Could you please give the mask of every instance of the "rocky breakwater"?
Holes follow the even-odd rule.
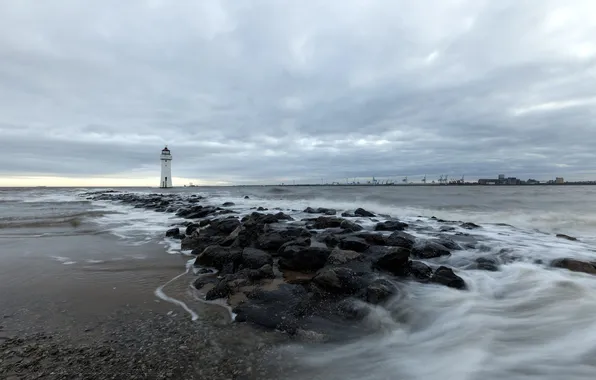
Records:
[[[408,225],[397,220],[381,222],[375,228],[378,232],[365,229],[354,221],[330,215],[329,210],[319,210],[326,215],[296,220],[284,213],[268,214],[255,212],[240,219],[234,216],[212,219],[183,238],[182,249],[191,249],[196,256],[195,266],[202,268],[194,286],[207,300],[224,299],[231,307],[237,322],[249,322],[266,328],[283,330],[291,334],[303,334],[330,337],[336,331],[345,337],[347,329],[362,327],[360,323],[371,310],[371,305],[382,305],[392,298],[401,296],[400,282],[414,281],[434,286],[441,285],[464,291],[467,284],[449,267],[434,264],[428,262],[450,254],[450,250],[438,241],[425,241],[403,231]],[[208,269],[215,269],[215,275]]]

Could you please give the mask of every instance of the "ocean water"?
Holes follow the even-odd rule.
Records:
[[[234,209],[242,215],[257,207],[278,208],[298,218],[305,215],[301,212],[306,206],[335,208],[339,213],[361,207],[379,214],[379,220],[393,216],[417,226],[411,233],[420,237],[433,236],[443,224],[432,218],[478,223],[481,229],[467,231],[454,224],[455,232],[469,232],[477,242],[475,248],[452,252],[451,256],[432,261],[453,267],[469,286],[469,291],[460,291],[440,286],[401,283],[403,295],[383,307],[376,307],[365,322],[377,328],[378,333],[340,344],[294,344],[279,349],[296,363],[296,370],[288,378],[353,379],[592,379],[596,370],[596,276],[550,268],[548,264],[552,259],[568,257],[594,261],[596,257],[596,186],[508,187],[255,187],[148,189],[117,189],[137,193],[176,192],[185,195],[199,194],[207,198],[205,203],[217,205],[229,201],[236,203]],[[0,250],[17,238],[53,235],[61,239],[69,239],[86,230],[115,237],[123,243],[119,256],[126,256],[128,248],[135,256],[147,243],[163,246],[163,255],[183,256],[178,241],[163,238],[168,226],[182,222],[176,215],[143,210],[115,203],[87,201],[81,194],[94,189],[1,189],[0,194]],[[47,259],[67,268],[99,260],[88,253],[72,253]],[[201,318],[196,300],[173,298],[167,301],[192,318]],[[496,258],[501,264],[497,272],[470,269],[472,263],[478,257]],[[371,228],[375,222],[360,217],[357,222]],[[573,236],[579,241],[556,238],[557,232]],[[180,273],[186,273],[185,258],[180,263]],[[183,280],[190,282],[193,274],[187,273]]]

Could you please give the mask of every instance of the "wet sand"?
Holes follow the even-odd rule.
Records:
[[[160,299],[154,293],[155,289],[184,272],[186,257],[167,254],[161,245],[154,243],[133,246],[120,242],[113,235],[88,231],[83,226],[65,236],[62,230],[58,235],[43,237],[24,237],[33,231],[7,234],[4,230],[0,236],[0,301],[0,379],[91,379],[103,378],[122,379],[246,379],[283,378],[285,362],[277,356],[275,346],[287,339],[280,334],[256,330],[247,325],[229,323],[226,310],[216,306],[204,305],[193,299],[189,284],[193,276],[188,274],[168,285],[164,290],[167,295],[185,301],[200,317],[193,322],[190,315],[179,306]]]

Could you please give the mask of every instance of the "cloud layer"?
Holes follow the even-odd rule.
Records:
[[[159,173],[158,153],[165,143],[173,150],[173,176],[203,183],[250,183],[341,181],[348,177],[454,176],[481,177],[503,172],[523,177],[550,178],[558,174],[571,178],[594,178],[596,135],[596,5],[592,0],[558,1],[553,0],[337,1],[210,1],[110,0],[96,1],[58,0],[50,2],[0,0],[0,130],[4,151],[0,173],[3,178],[23,176],[87,177],[146,179],[150,183]]]

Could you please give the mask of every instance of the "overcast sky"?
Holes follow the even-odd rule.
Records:
[[[166,143],[172,151],[174,186],[186,183],[246,183],[345,181],[345,177],[437,177],[441,174],[468,178],[495,177],[497,173],[546,179],[559,176],[596,179],[596,0],[410,0],[243,1],[77,0],[0,0],[0,133],[3,153],[0,157],[0,184],[159,184],[159,152]]]

